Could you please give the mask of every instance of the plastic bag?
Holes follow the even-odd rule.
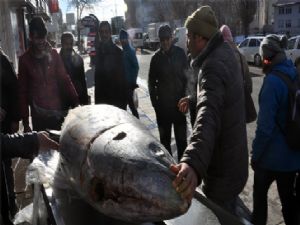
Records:
[[[55,151],[50,151],[48,152],[44,152],[36,157],[33,161],[28,167],[26,173],[26,181],[27,185],[33,184],[36,183],[42,184],[46,187],[51,186],[53,183],[55,173],[58,165],[59,159],[59,153]]]
[[[28,205],[21,210],[15,215],[14,224],[18,224],[27,223],[32,224],[32,215],[33,209],[33,205],[32,203]]]
[[[32,203],[25,207],[16,214],[14,220],[14,224],[27,224],[34,225],[43,224],[47,224],[47,210],[40,191],[40,184],[36,183],[35,185],[34,183],[34,192],[33,203]]]

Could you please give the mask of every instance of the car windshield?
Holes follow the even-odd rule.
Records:
[[[296,39],[297,38],[292,38],[288,40],[288,44],[287,49],[293,49],[295,45]]]

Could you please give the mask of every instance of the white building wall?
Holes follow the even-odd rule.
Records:
[[[17,24],[16,12],[12,9],[9,8],[9,5],[8,0],[1,0],[0,3],[0,41],[1,39],[0,45],[4,52],[8,55],[10,59],[13,63],[16,69],[17,67],[18,59],[17,55],[18,53],[17,51],[19,42],[18,35],[17,27],[16,22]],[[14,27],[15,29],[12,28]]]

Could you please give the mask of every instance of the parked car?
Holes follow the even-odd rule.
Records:
[[[287,57],[291,59],[294,63],[297,57],[300,57],[300,35],[297,36],[292,37],[288,40],[288,44],[286,52]]]
[[[263,39],[263,37],[261,36],[251,36],[253,37],[248,37],[238,45],[239,50],[245,57],[248,63],[249,62],[253,63],[257,66],[260,66],[262,61],[262,58],[259,52],[259,50],[260,44]]]

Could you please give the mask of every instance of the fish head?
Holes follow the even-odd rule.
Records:
[[[175,175],[170,169],[170,164],[177,164],[167,150],[142,126],[138,123],[131,122],[117,125],[107,130],[97,137],[91,146],[87,161],[91,176],[89,180],[89,201],[101,212],[115,218],[132,222],[147,222],[160,221],[176,217],[186,212],[190,204],[178,194],[172,185]]]

